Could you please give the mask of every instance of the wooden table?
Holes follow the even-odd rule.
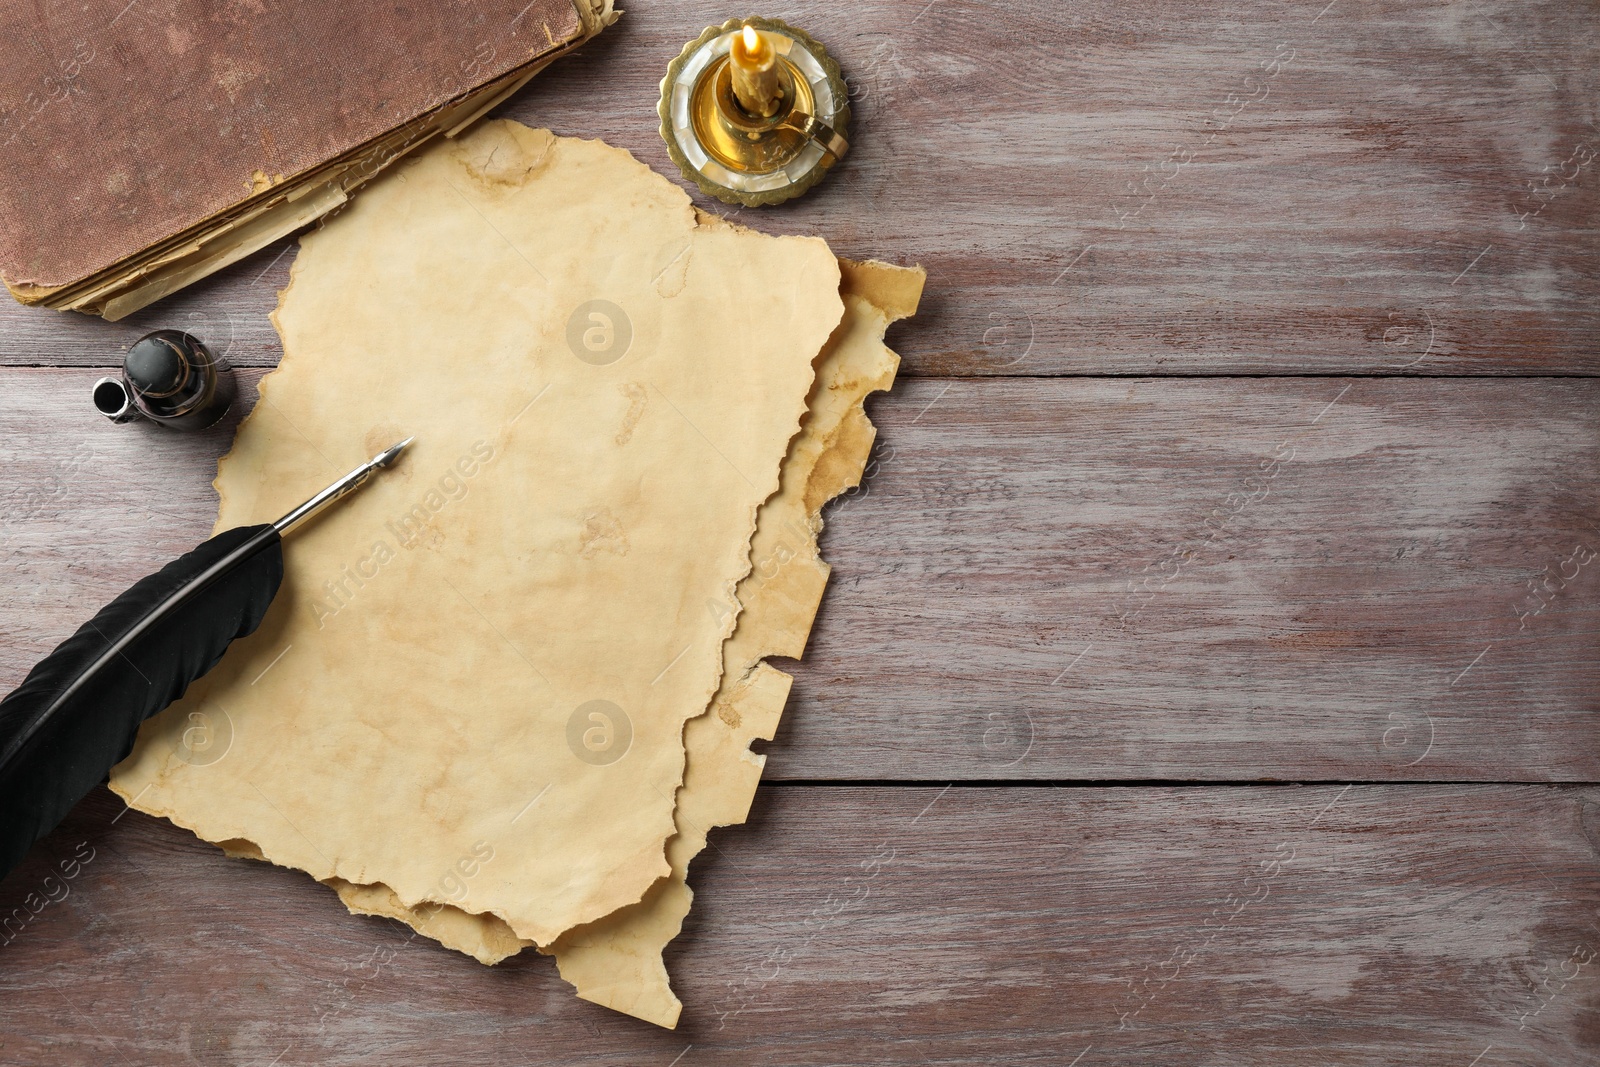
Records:
[[[852,155],[806,200],[777,210],[716,211],[767,231],[824,235],[839,253],[927,266],[923,311],[890,335],[904,359],[901,383],[871,405],[881,444],[865,489],[831,508],[824,548],[835,574],[749,825],[718,832],[692,873],[696,909],[667,959],[687,1011],[674,1033],[577,1001],[547,959],[530,952],[493,970],[344,909],[301,873],[236,861],[98,791],[0,889],[0,913],[21,905],[58,863],[94,856],[0,951],[0,1061],[9,1064],[892,1064],[1575,1064],[1600,1062],[1600,673],[1600,303],[1600,153],[1595,67],[1600,15],[1592,5],[1349,0],[1201,5],[1093,0],[984,9],[950,0],[828,1],[776,12],[813,30],[841,60],[856,92]],[[121,323],[0,306],[1,690],[127,583],[205,536],[216,505],[208,482],[232,425],[196,438],[102,421],[87,389],[144,330],[185,326],[214,343],[254,382],[281,352],[267,318],[294,252],[286,241]],[[524,122],[620,145],[677,180],[655,131],[656,80],[681,43],[734,8],[639,1],[617,26],[501,109]]]

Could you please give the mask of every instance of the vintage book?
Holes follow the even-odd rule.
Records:
[[[355,187],[437,135],[452,136],[515,91],[554,58],[582,44],[616,19],[610,0],[441,0],[426,4],[231,0],[90,0],[89,5],[0,5],[0,277],[18,301],[117,319],[286,235],[342,205]]]

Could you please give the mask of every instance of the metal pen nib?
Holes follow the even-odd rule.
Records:
[[[375,456],[369,461],[359,466],[272,524],[280,535],[286,535],[291,530],[333,502],[353,492],[364,484],[374,472],[389,467],[416,438],[409,437]]]

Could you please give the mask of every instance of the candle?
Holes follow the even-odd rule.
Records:
[[[708,28],[683,48],[667,68],[657,109],[669,153],[686,178],[710,196],[746,206],[776,204],[806,192],[849,150],[850,92],[824,47],[805,31],[775,18],[732,18]]]
[[[749,115],[769,118],[777,111],[782,93],[779,87],[776,51],[767,37],[746,24],[733,38],[730,51],[732,66],[732,87],[739,104]]]

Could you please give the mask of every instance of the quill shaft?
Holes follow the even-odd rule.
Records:
[[[377,471],[388,466],[415,438],[407,438],[354,469],[337,481],[272,524],[280,533],[285,535],[326,507],[358,489]]]

